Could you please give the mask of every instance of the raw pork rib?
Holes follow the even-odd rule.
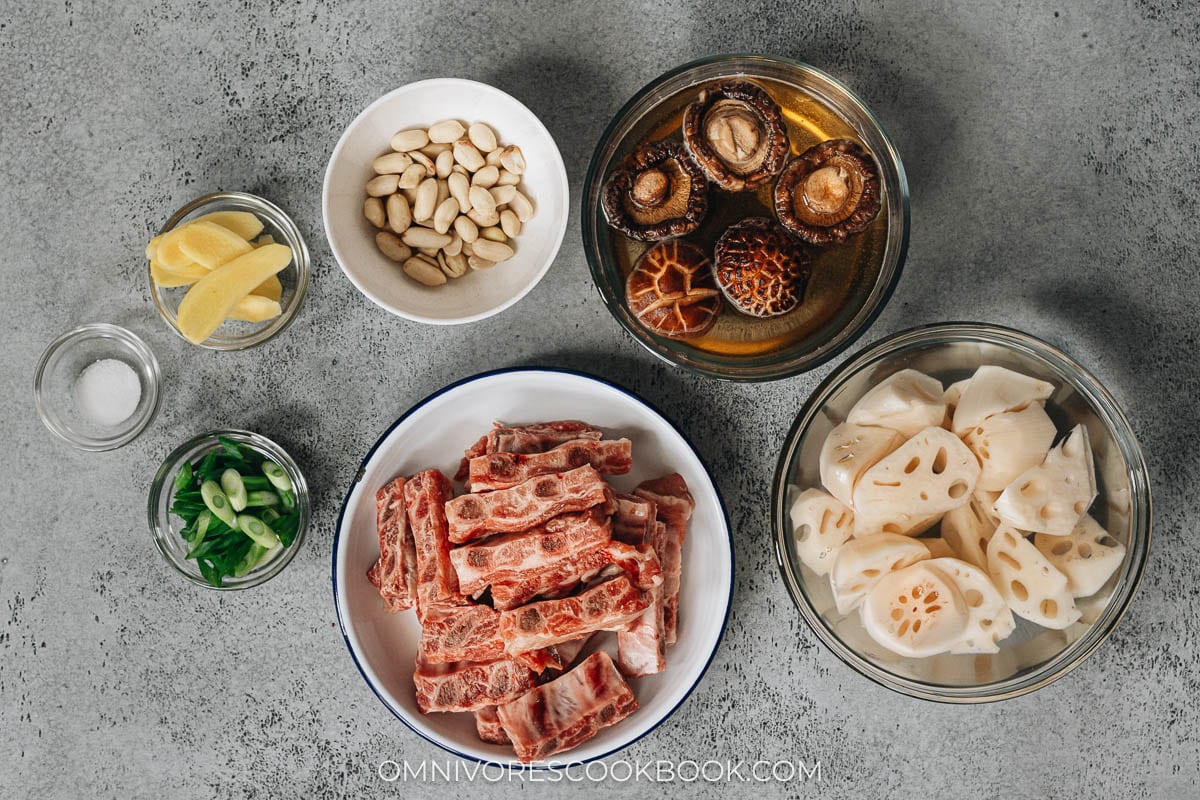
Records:
[[[528,453],[541,452],[575,439],[602,439],[602,432],[580,421],[565,420],[517,427],[505,427],[497,423],[491,431],[466,450],[455,479],[462,480],[468,476],[470,459],[486,454],[499,452]]]
[[[618,653],[617,662],[620,670],[624,675],[632,677],[656,674],[665,670],[667,638],[665,618],[664,585],[658,585],[649,590],[651,600],[649,608],[630,625],[627,631],[618,631],[617,636]],[[663,523],[654,521],[655,534],[652,534],[652,542],[664,535],[666,527]]]
[[[574,747],[591,738],[602,728],[620,721],[639,707],[628,685],[615,668],[607,653],[599,650],[562,676],[498,707],[497,714],[521,762],[528,763]]]
[[[616,509],[613,519],[613,538],[632,545],[639,545],[649,543],[656,515],[656,504],[651,499],[628,495],[617,495]]]
[[[612,491],[599,473],[589,464],[564,473],[534,478],[512,488],[479,494],[464,494],[444,504],[451,542],[462,543],[494,533],[520,532],[541,524],[560,514],[580,511],[610,502]]]
[[[649,606],[650,598],[648,593],[635,587],[626,576],[622,575],[577,595],[555,600],[546,600],[501,612],[500,637],[504,642],[505,650],[510,656],[567,641],[598,630],[622,630]]]
[[[398,477],[379,489],[376,495],[377,517],[377,527],[381,557],[368,572],[368,577],[387,603],[389,610],[394,612],[412,607],[416,589],[416,561],[415,544],[409,530],[403,491],[406,480],[402,477]]]
[[[469,605],[457,607],[433,607],[428,610],[422,623],[422,633],[419,646],[421,657],[429,663],[447,663],[461,661],[485,662],[505,658],[504,644],[499,635],[500,613],[485,605]]]
[[[632,467],[631,442],[627,439],[597,441],[582,439],[570,441],[544,452],[528,454],[500,452],[479,456],[469,460],[469,483],[471,491],[476,492],[510,488],[535,477],[563,472],[585,465],[590,465],[602,474],[626,474]]]
[[[550,520],[540,527],[523,533],[492,537],[481,543],[463,546],[450,551],[450,558],[456,572],[461,593],[475,596],[489,586],[504,581],[519,580],[522,575],[547,570],[560,562],[608,543],[610,539],[610,525],[607,518],[594,509],[586,512],[561,515]]]
[[[674,473],[643,483],[635,489],[634,494],[655,501],[657,508],[657,518],[666,525],[666,530],[655,535],[654,547],[659,557],[664,577],[663,595],[666,641],[668,645],[674,644],[677,634],[679,594],[682,565],[682,549],[686,534],[687,524],[693,512],[695,503],[682,476]]]
[[[417,571],[416,600],[418,616],[423,618],[427,609],[440,604],[458,605],[465,602],[458,591],[457,578],[450,562],[445,511],[445,503],[452,495],[452,486],[439,470],[426,470],[411,477],[404,486],[404,495],[415,548]]]
[[[500,722],[496,706],[486,706],[475,711],[476,726],[479,738],[483,741],[496,744],[509,744],[510,741]]]
[[[508,580],[496,581],[491,584],[493,601],[497,609],[507,610],[523,605],[538,596],[563,597],[582,582],[590,581],[608,567],[620,567],[613,572],[618,575],[621,569],[627,572],[637,588],[646,589],[663,582],[661,571],[653,552],[639,550],[623,543],[610,541],[600,547],[565,558],[546,569],[515,576]]]
[[[536,685],[536,676],[526,667],[512,660],[500,660],[487,663],[428,664],[418,657],[414,678],[418,708],[423,713],[472,711],[510,701],[523,695]]]

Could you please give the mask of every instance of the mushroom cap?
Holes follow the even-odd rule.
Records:
[[[795,159],[785,168],[775,187],[774,202],[778,219],[787,229],[807,243],[818,246],[845,241],[849,236],[863,231],[877,215],[881,206],[881,194],[878,168],[869,153],[856,142],[845,139],[834,139],[817,144]]]
[[[682,126],[685,147],[713,183],[728,191],[751,190],[770,181],[782,168],[789,150],[789,142],[780,107],[762,87],[746,81],[726,81],[701,90],[697,98],[685,110]]]
[[[631,311],[643,326],[658,335],[675,339],[689,338],[701,335],[713,327],[722,306],[722,297],[713,280],[710,260],[702,248],[684,241],[672,240],[654,244],[639,258],[626,282],[626,301]]]
[[[714,270],[717,283],[725,296],[736,309],[749,315],[762,318],[784,314],[796,307],[802,299],[810,271],[811,262],[802,245],[790,236],[779,224],[765,217],[753,217],[730,226],[722,235],[716,244]]]
[[[708,186],[704,173],[690,158],[682,145],[676,142],[659,141],[643,143],[626,156],[609,177],[603,191],[602,204],[610,225],[630,238],[641,241],[653,241],[684,235],[693,231],[699,226],[707,211]]]

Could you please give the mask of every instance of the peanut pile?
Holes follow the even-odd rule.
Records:
[[[437,286],[464,275],[470,269],[486,269],[514,257],[513,241],[534,212],[532,203],[519,187],[527,165],[520,149],[516,145],[501,146],[494,131],[485,123],[475,122],[468,127],[455,119],[441,121],[426,129],[416,128],[399,131],[390,140],[391,151],[375,159],[372,166],[377,175],[366,183],[365,217],[377,228],[376,245],[387,258],[400,263],[405,274],[426,286]]]

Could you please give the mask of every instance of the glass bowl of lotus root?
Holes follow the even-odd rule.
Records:
[[[664,74],[642,89],[615,115],[596,147],[584,184],[582,224],[585,251],[595,284],[611,314],[639,343],[662,360],[711,377],[744,381],[773,380],[809,370],[842,352],[870,326],[892,294],[905,258],[909,223],[908,184],[900,157],[875,115],[853,91],[832,76],[800,62],[756,56],[725,56],[692,62]]]
[[[1110,636],[1131,602],[1146,564],[1151,536],[1151,496],[1146,466],[1131,426],[1112,395],[1085,368],[1055,346],[1018,331],[986,324],[944,323],[904,331],[882,339],[847,359],[814,392],[791,427],[778,464],[771,504],[776,553],[788,591],[815,635],[847,665],[878,684],[911,696],[948,703],[978,703],[1016,697],[1050,684],[1078,666]],[[951,576],[933,606],[918,607],[919,589],[907,588],[909,576]],[[879,505],[880,498],[905,496],[934,502],[903,518],[901,504]],[[928,626],[915,634],[901,619]],[[935,455],[928,442],[942,442]],[[907,418],[917,408],[924,418]]]

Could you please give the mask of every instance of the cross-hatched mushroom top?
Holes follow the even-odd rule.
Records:
[[[715,275],[717,283],[725,296],[737,310],[755,317],[772,317],[787,313],[801,302],[808,279],[811,262],[802,245],[793,238],[777,223],[765,217],[752,217],[744,220],[728,228],[718,241],[715,250]]]

